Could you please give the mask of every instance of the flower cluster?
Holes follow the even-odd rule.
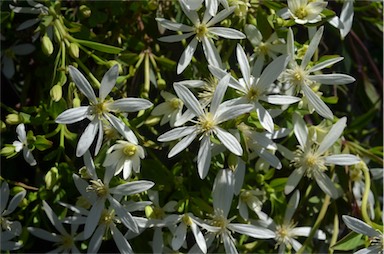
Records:
[[[55,55],[53,76],[49,78],[50,87],[41,91],[50,91],[49,102],[18,113],[15,109],[7,118],[7,126],[17,125],[12,137],[13,143],[4,145],[0,153],[8,159],[23,154],[22,168],[32,168],[36,179],[44,172],[44,179],[14,181],[1,176],[1,251],[35,251],[32,241],[51,242],[41,250],[56,253],[136,252],[173,253],[307,252],[359,249],[362,241],[352,234],[337,242],[338,233],[346,235],[346,226],[357,233],[367,235],[365,248],[356,253],[381,251],[383,244],[381,220],[383,200],[377,198],[383,191],[376,188],[375,182],[382,171],[381,165],[369,170],[367,165],[383,161],[377,156],[379,148],[369,153],[360,145],[347,125],[373,118],[375,111],[356,119],[350,116],[350,107],[344,111],[331,105],[357,81],[340,63],[345,59],[324,47],[328,30],[338,28],[342,41],[352,27],[353,1],[345,1],[339,18],[332,9],[333,4],[323,0],[290,0],[286,2],[225,0],[184,0],[165,2],[152,0],[147,3],[126,3],[112,16],[99,11],[102,5],[92,8],[71,2],[63,15],[60,1],[43,3],[28,1],[29,8],[10,4],[9,9],[18,14],[26,13],[38,15],[36,19],[27,19],[17,30],[23,30],[39,23],[34,36],[43,34],[41,51],[47,56]],[[116,27],[117,23],[132,19],[125,11],[133,14],[137,27]],[[96,34],[107,29],[103,16],[113,19],[111,31],[101,36]],[[13,65],[5,68],[6,77],[10,79],[16,71]],[[10,64],[9,52],[1,57],[4,65]],[[33,51],[24,49],[13,54],[23,56]],[[346,214],[360,214],[364,222]],[[114,46],[95,41],[103,38]],[[143,37],[140,43],[130,33]],[[156,9],[157,18],[150,15]],[[145,76],[137,75],[142,69]],[[48,154],[39,153],[50,149]]]

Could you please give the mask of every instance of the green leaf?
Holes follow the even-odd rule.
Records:
[[[41,151],[43,151],[51,147],[52,145],[52,141],[47,140],[44,136],[40,135],[37,135],[36,138],[36,140],[34,144],[37,149]]]
[[[368,98],[369,98],[373,105],[374,104],[375,104],[375,108],[380,108],[381,103],[376,103],[380,101],[380,97],[374,86],[370,81],[368,77],[365,76],[364,79],[364,89],[366,93]]]
[[[82,45],[93,49],[101,52],[113,54],[119,54],[124,49],[117,47],[100,43],[91,41],[76,39],[74,37],[74,41]]]
[[[272,180],[269,185],[269,187],[273,188],[275,191],[276,192],[280,192],[284,190],[286,183],[288,178],[278,178],[273,180]]]
[[[347,251],[355,249],[355,248],[363,243],[362,239],[361,241],[362,234],[359,234],[355,232],[350,232],[350,233],[337,242],[332,246],[330,248],[334,250],[338,250]]]

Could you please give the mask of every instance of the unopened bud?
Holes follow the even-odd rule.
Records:
[[[6,116],[6,120],[5,120],[7,124],[12,125],[16,125],[22,122],[23,119],[22,118],[19,114],[9,114]]]
[[[69,50],[69,54],[72,56],[70,57],[77,58],[79,57],[79,48],[77,44],[75,43],[70,43]]]
[[[6,129],[6,125],[2,120],[1,123],[1,130],[0,128],[1,132],[4,132]]]
[[[158,7],[157,1],[155,0],[149,0],[148,5],[149,10],[153,10],[152,11],[157,9]]]
[[[112,68],[114,65],[118,65],[119,73],[120,74],[122,74],[123,70],[121,65],[118,61],[114,60],[109,60],[111,61],[108,61],[106,65],[107,65],[108,68]]]
[[[164,79],[160,78],[157,80],[158,89],[160,90],[164,90],[166,87],[166,81]]]
[[[57,84],[53,86],[50,91],[50,95],[53,101],[58,102],[62,97],[62,89],[61,85]]]
[[[81,5],[79,8],[80,12],[84,18],[87,18],[91,16],[91,10],[88,6],[84,5]]]
[[[73,101],[73,107],[80,107],[81,106],[81,102],[79,98],[74,98]]]
[[[3,147],[0,151],[0,154],[4,156],[8,156],[12,155],[15,151],[15,147],[13,146],[7,146]]]
[[[46,188],[49,190],[51,190],[56,184],[59,177],[58,169],[56,167],[52,167],[47,173],[44,178],[46,184]]]
[[[41,39],[42,50],[45,55],[50,56],[53,52],[53,48],[54,50],[53,45],[51,39],[46,35],[44,35]]]

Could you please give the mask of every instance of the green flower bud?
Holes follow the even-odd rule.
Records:
[[[84,18],[87,18],[91,16],[91,10],[88,6],[84,5],[81,5],[79,8],[80,12]]]
[[[76,58],[80,57],[79,56],[79,48],[77,44],[75,43],[70,43],[69,49],[69,53],[71,57]]]
[[[22,117],[18,114],[9,114],[6,116],[6,120],[5,120],[7,124],[12,125],[16,125],[22,122],[23,121]]]
[[[145,209],[145,214],[147,218],[153,218],[154,212],[153,208],[150,206],[146,206]]]
[[[45,55],[50,56],[53,52],[53,48],[54,50],[53,45],[51,39],[46,35],[44,35],[41,39],[42,50]]]
[[[0,154],[7,157],[12,155],[12,153],[13,155],[15,151],[15,147],[13,146],[6,146],[2,148],[0,152]]]
[[[157,80],[158,89],[160,90],[164,90],[166,87],[166,81],[164,79],[160,78]]]
[[[53,190],[52,189],[56,184],[58,180],[59,176],[59,173],[57,168],[56,167],[52,167],[47,173],[44,178],[46,184],[46,188],[49,190]]]
[[[79,98],[74,98],[73,101],[73,107],[80,107],[81,106],[81,102]]]
[[[4,132],[6,129],[6,125],[2,120],[1,123],[1,127],[0,132]]]
[[[61,85],[57,84],[53,86],[50,91],[50,95],[53,101],[58,102],[62,97],[62,89]]]
[[[228,166],[231,171],[235,172],[238,166],[238,159],[236,155],[235,157],[235,155],[231,153],[228,158]]]
[[[264,175],[261,174],[257,174],[256,177],[256,182],[259,183],[264,183],[265,179],[264,180]]]
[[[158,5],[156,0],[149,0],[148,3],[148,9],[153,11],[157,9]]]
[[[111,61],[108,61],[106,65],[107,65],[108,68],[110,68],[117,64],[118,65],[119,73],[120,74],[124,73],[123,72],[122,66],[121,65],[118,61],[114,60],[109,60]]]

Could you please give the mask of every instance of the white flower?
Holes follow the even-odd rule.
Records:
[[[203,19],[200,20],[197,12],[192,10],[187,9],[183,2],[179,2],[184,12],[194,25],[192,26],[178,23],[162,18],[156,18],[157,21],[164,27],[170,30],[175,31],[187,32],[180,35],[173,35],[159,38],[160,41],[167,42],[176,42],[194,36],[194,37],[183,52],[177,67],[177,74],[182,73],[187,66],[188,66],[197,47],[198,42],[202,42],[204,53],[210,65],[221,67],[222,63],[221,59],[212,39],[218,36],[230,39],[244,39],[246,35],[234,29],[222,27],[213,27],[213,25],[222,21],[233,12],[235,7],[228,8],[221,11],[213,17],[209,12],[209,9],[206,9]]]
[[[78,175],[73,175],[75,184],[79,191],[92,205],[89,214],[85,223],[84,234],[85,238],[90,237],[95,230],[99,222],[106,205],[107,199],[109,204],[109,205],[114,211],[126,227],[134,232],[138,232],[138,225],[131,215],[120,203],[122,196],[131,195],[145,191],[151,188],[154,184],[153,182],[142,180],[120,184],[110,189],[109,184],[115,171],[110,168],[106,168],[103,181],[99,179],[96,173],[95,166],[92,160],[90,153],[87,151],[84,156],[84,161],[90,177],[91,177],[90,184],[77,176]]]
[[[325,8],[327,6],[327,2],[325,2],[322,0],[288,0],[288,12],[294,19],[297,24],[316,23],[320,21],[321,21],[321,13]],[[284,18],[287,15],[283,15]]]
[[[0,194],[0,227],[1,225],[0,232],[0,238],[1,240],[0,249],[5,251],[16,250],[22,246],[20,242],[11,241],[14,237],[20,235],[22,230],[22,224],[18,221],[11,221],[6,217],[13,213],[25,196],[27,191],[23,190],[19,192],[11,199],[9,203],[8,202],[10,192],[8,182],[3,181],[1,185]]]
[[[21,152],[19,151],[23,150],[23,154],[25,161],[31,165],[31,166],[35,166],[37,163],[32,153],[32,151],[29,147],[27,136],[25,129],[25,127],[23,123],[22,123],[18,125],[16,129],[16,134],[17,132],[19,141],[14,141],[13,144],[14,147],[16,152]]]
[[[206,9],[208,9],[210,15],[215,16],[217,12],[219,4],[220,2],[225,8],[229,8],[229,6],[227,0],[179,0],[190,10],[194,10],[192,11],[199,9],[201,6],[203,1],[205,1]]]
[[[161,95],[165,100],[165,102],[161,103],[154,108],[151,113],[151,115],[158,116],[163,116],[161,120],[160,125],[164,125],[165,123],[169,122],[171,127],[174,127],[175,122],[180,118],[183,106],[183,102],[178,98],[174,95],[170,93],[165,91],[161,91]]]
[[[325,103],[312,91],[311,86],[317,83],[325,85],[333,85],[348,84],[356,81],[353,77],[343,74],[320,74],[310,75],[310,73],[318,71],[330,66],[344,59],[342,57],[338,57],[329,59],[316,64],[312,66],[309,65],[311,59],[318,47],[323,33],[324,27],[321,27],[314,35],[301,61],[300,65],[295,61],[293,33],[291,29],[288,30],[287,47],[288,54],[290,55],[291,59],[285,72],[281,76],[281,81],[286,82],[295,87],[297,92],[302,92],[307,97],[309,105],[310,103],[318,114],[326,118],[333,119],[333,113]]]
[[[362,249],[358,251],[354,252],[355,254],[376,253],[381,253],[383,252],[384,244],[384,237],[383,233],[376,230],[369,225],[362,221],[356,218],[347,215],[343,215],[342,218],[343,220],[347,226],[349,228],[355,232],[361,234],[368,236],[370,239],[370,246]]]
[[[227,218],[230,208],[233,196],[234,190],[233,174],[230,170],[222,169],[218,173],[215,179],[214,186],[212,192],[214,212],[210,221],[211,227],[201,222],[200,226],[206,229],[208,233],[207,240],[208,241],[207,248],[211,245],[212,241],[217,237],[224,246],[226,253],[238,253],[234,237],[232,236],[232,232],[235,232],[259,239],[269,239],[274,238],[275,235],[273,231],[250,224],[235,223],[231,223],[234,218],[229,219]]]
[[[257,214],[260,219],[264,220],[266,219],[265,215],[266,214],[261,211],[263,203],[266,199],[266,195],[265,191],[257,189],[253,190],[241,190],[240,194],[237,208],[238,208],[240,216],[246,220],[248,220],[249,217],[248,208],[250,209]]]
[[[115,169],[115,175],[118,175],[123,170],[123,178],[127,179],[131,176],[132,168],[135,173],[139,173],[140,169],[140,160],[145,158],[145,154],[144,150],[140,145],[122,140],[118,140],[115,145],[111,146],[108,150],[105,160],[103,164],[104,167],[108,167],[113,166]]]
[[[203,134],[199,138],[200,142],[200,146],[197,158],[199,176],[203,179],[206,177],[209,169],[211,158],[211,143],[210,136],[215,135],[226,147],[229,150],[236,155],[241,156],[243,152],[241,145],[234,136],[225,130],[219,127],[220,124],[228,120],[233,119],[239,115],[248,112],[253,107],[249,105],[236,105],[228,108],[224,103],[220,104],[226,91],[230,75],[228,74],[222,79],[220,81],[215,91],[209,110],[203,109],[199,102],[189,89],[182,85],[175,85],[175,90],[179,97],[184,103],[193,113],[198,118],[197,121],[189,120],[195,124],[192,126],[179,127],[171,130],[159,136],[158,141],[165,142],[175,140],[179,138],[183,138],[169,152],[168,157],[171,157],[177,154],[187,147],[199,134]]]
[[[56,119],[56,123],[67,124],[78,122],[88,117],[91,121],[79,139],[76,151],[76,156],[80,157],[86,152],[93,142],[97,135],[98,136],[95,150],[95,154],[98,153],[102,144],[103,136],[103,119],[109,121],[114,128],[129,141],[136,143],[139,143],[134,133],[118,118],[109,112],[134,112],[146,109],[152,106],[152,103],[147,100],[139,98],[125,98],[114,101],[105,99],[115,85],[118,74],[118,65],[115,65],[107,71],[102,80],[99,92],[99,98],[97,98],[91,86],[84,76],[75,68],[73,66],[69,66],[69,73],[79,90],[90,100],[90,106],[81,106],[76,108],[68,109],[60,114]]]
[[[68,252],[77,253],[81,253],[75,244],[76,241],[80,241],[85,240],[83,233],[77,234],[76,233],[78,225],[71,225],[71,233],[67,232],[61,222],[48,204],[43,200],[43,208],[47,216],[52,224],[60,234],[52,233],[47,231],[43,229],[32,227],[28,227],[28,231],[35,236],[48,241],[54,242],[58,247],[50,252],[53,253],[70,253]]]
[[[299,147],[295,154],[293,161],[295,169],[288,178],[285,188],[285,194],[291,193],[304,175],[310,178],[314,178],[319,186],[323,191],[334,199],[338,198],[339,194],[334,184],[324,172],[327,170],[327,165],[333,164],[338,165],[352,165],[360,162],[359,158],[350,154],[343,154],[327,155],[328,150],[340,137],[346,125],[347,119],[344,117],[338,120],[332,127],[323,139],[320,144],[314,142],[308,134],[308,130],[304,121],[299,115],[295,114],[293,118],[294,128],[294,132],[299,143]]]
[[[300,195],[299,191],[296,191],[292,196],[287,205],[284,217],[283,223],[279,225],[274,222],[271,218],[267,218],[267,220],[261,220],[257,222],[257,223],[265,226],[274,232],[275,235],[276,247],[279,246],[278,253],[284,253],[287,246],[290,250],[293,246],[294,251],[298,251],[303,245],[295,239],[299,236],[309,236],[311,229],[310,227],[296,227],[297,223],[292,222],[292,217],[294,214],[299,203]],[[325,240],[326,236],[323,231],[317,230],[314,238],[321,240]]]
[[[296,97],[283,95],[268,95],[267,90],[285,69],[289,59],[287,55],[283,55],[277,58],[265,68],[261,75],[260,75],[262,64],[257,68],[253,68],[255,72],[251,73],[251,69],[248,60],[242,47],[238,44],[236,49],[237,59],[243,78],[238,81],[232,78],[229,83],[229,85],[240,92],[241,96],[242,97],[231,100],[231,104],[237,105],[240,104],[247,104],[252,105],[253,109],[257,112],[258,117],[261,124],[268,132],[273,132],[274,128],[273,120],[270,114],[262,105],[259,101],[264,101],[272,104],[283,105],[291,104],[299,101],[300,99]],[[213,66],[209,66],[212,73],[219,78],[222,78],[226,73],[225,71]]]
[[[350,31],[352,27],[354,14],[354,7],[353,0],[345,0],[343,4],[342,9],[340,15],[340,17],[336,16],[335,16],[328,21],[328,22],[339,30],[341,38],[344,39],[346,36]]]

